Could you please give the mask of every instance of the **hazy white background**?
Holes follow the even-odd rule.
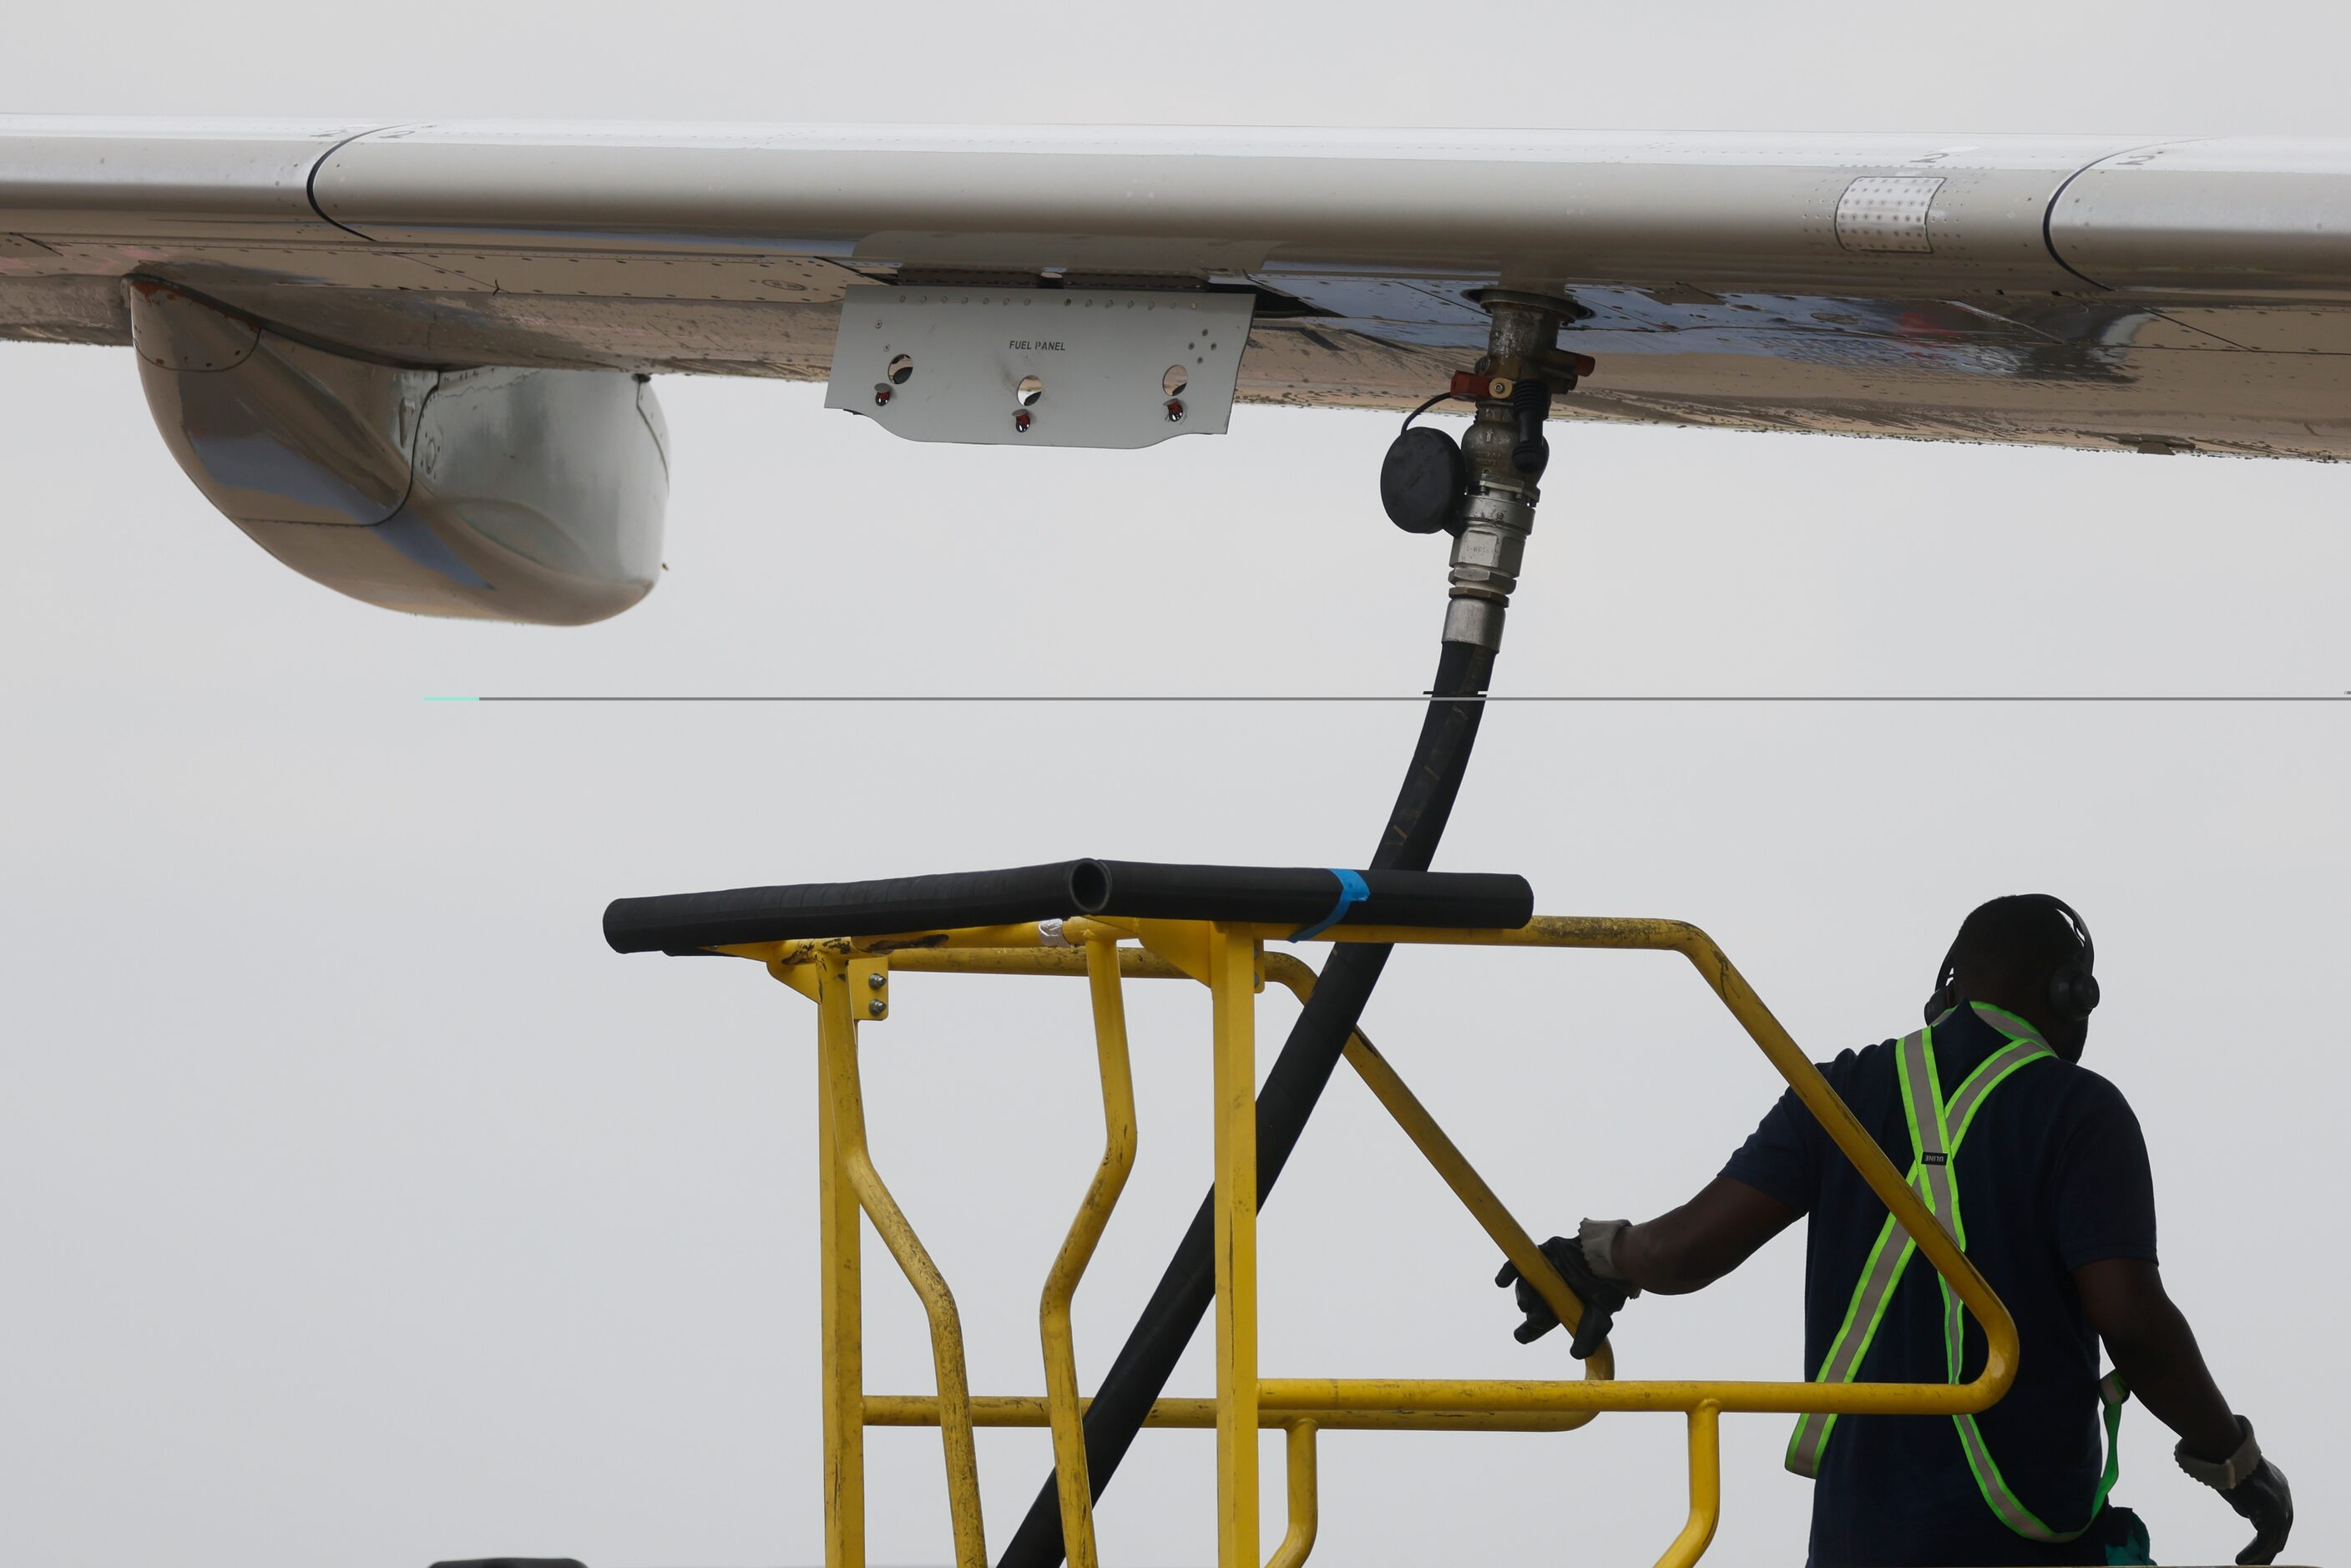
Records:
[[[1003,864],[1075,854],[1355,864],[1370,851],[1416,719],[1397,706],[444,706],[446,693],[1399,693],[1419,688],[1435,651],[1443,549],[1389,529],[1372,493],[1387,417],[1242,409],[1230,436],[1130,455],[920,448],[821,411],[813,388],[672,380],[671,574],[642,608],[581,632],[426,622],[347,602],[279,569],[204,505],[153,437],[127,352],[0,345],[0,494],[13,591],[0,618],[0,1559],[12,1563],[419,1567],[440,1555],[569,1552],[593,1565],[802,1563],[819,1557],[810,1013],[753,967],[611,956],[595,922],[614,894]],[[1959,915],[1993,893],[2053,888],[2095,922],[2107,991],[2090,1059],[2127,1090],[2155,1147],[2169,1276],[2232,1396],[2301,1488],[2297,1560],[2341,1557],[2341,1027],[2351,711],[2338,706],[1526,706],[1493,711],[1441,864],[1526,872],[1545,911],[1677,914],[1706,924],[1819,1054],[1903,1029]],[[399,5],[29,6],[10,16],[0,106],[37,111],[2342,133],[2346,16],[2321,5],[1614,6],[533,6],[427,1]],[[1505,693],[2338,693],[2351,685],[2343,473],[2322,467],[1602,428],[1565,431],[1497,689]],[[1366,1025],[1537,1234],[1678,1202],[1746,1131],[1775,1082],[1687,972],[1661,957],[1408,956],[1394,964]],[[958,1290],[982,1391],[1040,1388],[1034,1296],[1099,1141],[1081,987],[908,977],[867,1046],[876,1155]],[[1513,1345],[1489,1246],[1343,1075],[1265,1216],[1270,1372],[1503,1375],[1562,1370],[1563,1349]],[[1327,1436],[1322,1561],[1648,1561],[1682,1512],[1679,1423],[1625,1415],[1570,1437]],[[1143,1162],[1078,1306],[1081,1367],[1099,1375],[1206,1179],[1205,998],[1174,988],[1134,997]],[[1707,1297],[1636,1303],[1619,1334],[1625,1373],[1800,1376],[1794,1239]],[[1209,1439],[1146,1436],[1102,1511],[1107,1562],[1167,1565],[1213,1555]],[[1724,1562],[1798,1559],[1807,1489],[1780,1471],[1781,1420],[1728,1421]],[[2123,1487],[2169,1562],[2226,1561],[2247,1531],[2168,1464],[2168,1435],[2134,1407]],[[882,1432],[870,1442],[874,1561],[945,1561],[948,1542],[935,1436]],[[920,1392],[931,1375],[918,1311],[869,1245],[869,1385]],[[991,1534],[1000,1543],[1044,1473],[1041,1433],[982,1438]]]

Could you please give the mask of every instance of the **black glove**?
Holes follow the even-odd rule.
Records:
[[[2272,1463],[2264,1458],[2256,1470],[2235,1487],[2220,1493],[2224,1500],[2256,1529],[2256,1538],[2235,1558],[2239,1564],[2272,1564],[2284,1546],[2294,1521],[2293,1500],[2285,1476]]]
[[[1635,1292],[1623,1285],[1600,1279],[1590,1268],[1579,1240],[1554,1236],[1539,1248],[1585,1307],[1573,1338],[1570,1353],[1578,1359],[1587,1359],[1608,1338],[1614,1314]],[[1497,1287],[1515,1285],[1517,1303],[1525,1319],[1512,1333],[1520,1343],[1531,1343],[1560,1324],[1558,1317],[1536,1290],[1522,1278],[1516,1265],[1506,1261],[1495,1280]]]
[[[2294,1519],[2291,1492],[2283,1474],[2263,1458],[2251,1422],[2239,1415],[2240,1447],[2228,1459],[2216,1461],[2189,1454],[2184,1438],[2173,1452],[2183,1472],[2219,1491],[2231,1507],[2256,1528],[2256,1537],[2235,1559],[2239,1564],[2267,1564],[2273,1563],[2285,1544]]]

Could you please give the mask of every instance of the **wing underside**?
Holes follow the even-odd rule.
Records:
[[[215,126],[0,120],[0,336],[71,342],[129,343],[125,278],[162,279],[297,338],[403,365],[674,371],[814,379],[827,376],[844,291],[866,283],[1249,290],[1257,305],[1236,392],[1255,402],[1400,407],[1429,395],[1483,345],[1482,287],[1564,291],[1583,309],[1572,343],[1602,365],[1562,413],[1674,423],[2317,457],[2351,454],[2351,144],[2144,139],[1623,137],[1549,133],[869,130],[480,126]]]

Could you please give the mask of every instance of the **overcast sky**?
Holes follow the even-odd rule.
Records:
[[[601,627],[562,632],[405,619],[345,601],[280,569],[204,504],[155,438],[127,351],[0,345],[0,471],[14,590],[0,631],[8,722],[0,831],[1,1561],[396,1568],[494,1552],[740,1568],[819,1560],[812,1010],[751,967],[611,956],[595,923],[613,894],[998,865],[1078,854],[1348,865],[1369,854],[1416,721],[1400,704],[444,706],[453,694],[1405,694],[1425,684],[1442,605],[1443,543],[1395,534],[1373,493],[1389,417],[1241,408],[1229,435],[1127,454],[917,447],[823,411],[814,387],[671,379],[670,573],[645,604]],[[2095,924],[2106,990],[2088,1059],[2130,1095],[2154,1148],[2168,1275],[2231,1396],[2301,1487],[2295,1560],[2343,1556],[2338,1120],[2351,709],[2325,704],[1510,704],[1492,712],[1440,864],[1526,873],[1545,912],[1674,914],[1707,925],[1816,1055],[1906,1029],[1959,915],[1995,893],[2055,890]],[[2069,5],[1559,7],[1251,6],[1246,13],[904,5],[878,11],[412,3],[393,16],[233,2],[206,9],[41,6],[10,18],[0,103],[23,111],[455,115],[2345,133],[2340,8]],[[2326,695],[2351,687],[2343,473],[2316,466],[1599,427],[1564,429],[1496,689],[1507,695]],[[1685,1198],[1769,1104],[1775,1079],[1689,973],[1661,957],[1414,954],[1394,964],[1365,1025],[1537,1236]],[[1081,987],[910,977],[866,1046],[876,1158],[958,1291],[980,1391],[1038,1391],[1035,1295],[1100,1144]],[[1338,1080],[1264,1220],[1268,1375],[1558,1374],[1563,1346],[1517,1347],[1489,1245],[1360,1089]],[[1681,1518],[1680,1423],[1624,1415],[1566,1437],[1327,1436],[1321,1561],[1383,1568],[1455,1559],[1648,1561]],[[1206,1002],[1194,988],[1134,988],[1142,1163],[1077,1305],[1082,1375],[1100,1375],[1207,1176]],[[1625,1375],[1801,1376],[1795,1238],[1702,1298],[1635,1302],[1617,1335]],[[1145,1437],[1102,1509],[1105,1561],[1151,1566],[1212,1557],[1212,1440]],[[1721,1561],[1794,1560],[1809,1496],[1779,1465],[1783,1420],[1729,1418]],[[2134,1406],[2118,1497],[2146,1512],[2165,1562],[2227,1561],[2247,1531],[2168,1462],[2169,1436]],[[883,1431],[870,1440],[873,1562],[945,1562],[949,1546],[935,1435]],[[869,1243],[868,1386],[929,1388],[920,1312]],[[991,1543],[1004,1541],[1044,1471],[1041,1433],[982,1437]],[[1280,1458],[1269,1446],[1267,1540],[1280,1534]]]

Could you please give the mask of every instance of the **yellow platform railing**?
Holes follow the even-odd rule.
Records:
[[[1289,1527],[1268,1568],[1298,1568],[1311,1549],[1317,1530],[1316,1433],[1322,1429],[1566,1431],[1606,1411],[1679,1411],[1688,1427],[1689,1514],[1659,1568],[1688,1568],[1711,1542],[1719,1515],[1719,1416],[1730,1412],[1940,1415],[1980,1411],[2003,1396],[2015,1375],[2019,1343],[2012,1319],[1988,1284],[1716,944],[1694,925],[1658,919],[1541,917],[1510,931],[1335,926],[1315,940],[1510,947],[1624,948],[1678,952],[1688,959],[1983,1327],[1989,1350],[1982,1373],[1967,1384],[1616,1380],[1613,1351],[1604,1344],[1575,1379],[1262,1378],[1257,1360],[1255,997],[1270,980],[1305,998],[1315,977],[1297,957],[1264,949],[1287,930],[1201,922],[1092,920],[726,946],[718,951],[758,961],[819,1006],[822,1396],[826,1568],[864,1568],[864,1428],[936,1426],[942,1436],[957,1568],[987,1568],[974,1436],[979,1427],[1046,1427],[1051,1437],[1070,1568],[1098,1568],[1071,1323],[1071,1301],[1135,1159],[1137,1134],[1122,987],[1126,978],[1194,978],[1211,990],[1215,1166],[1217,1396],[1157,1400],[1144,1425],[1217,1431],[1218,1568],[1258,1568],[1259,1429],[1286,1432]],[[858,1022],[888,1017],[890,971],[1082,977],[1090,985],[1105,1126],[1103,1155],[1049,1273],[1040,1307],[1045,1396],[974,1396],[968,1391],[961,1324],[951,1291],[874,1166],[867,1145],[858,1061]],[[1359,1030],[1346,1046],[1347,1061],[1493,1240],[1566,1324],[1583,1310],[1565,1282],[1386,1061]],[[937,1386],[935,1396],[868,1395],[862,1376],[860,1213],[868,1218],[925,1308]]]

